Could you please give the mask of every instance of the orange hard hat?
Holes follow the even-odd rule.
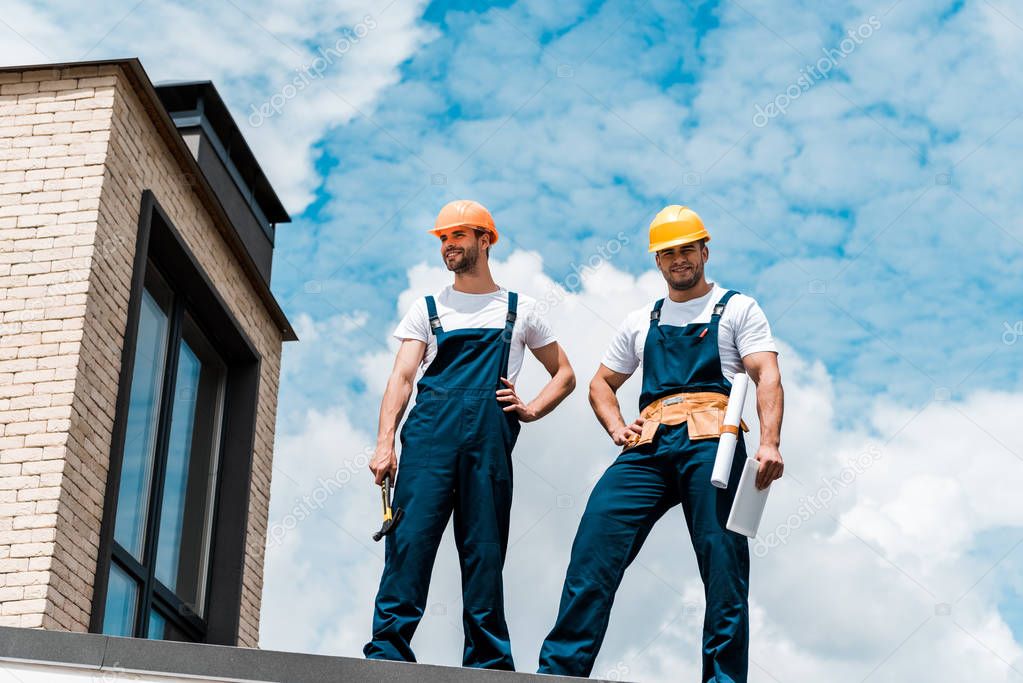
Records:
[[[498,235],[492,215],[482,204],[471,200],[455,200],[445,205],[438,214],[433,228],[428,231],[438,236],[444,231],[459,227],[470,227],[484,230],[490,233],[492,245],[498,241]]]

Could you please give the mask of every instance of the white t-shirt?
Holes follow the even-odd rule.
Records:
[[[767,319],[763,311],[754,299],[742,294],[735,294],[728,302],[719,322],[719,353],[723,374],[730,382],[736,373],[743,370],[741,358],[751,353],[763,351],[777,352]],[[631,375],[642,363],[644,347],[650,324],[650,315],[654,302],[630,313],[618,329],[602,360],[603,365],[616,372]],[[680,327],[690,323],[704,324],[710,321],[714,305],[729,291],[712,282],[712,290],[705,295],[679,304],[666,297],[660,315],[660,323]]]
[[[439,319],[445,331],[468,328],[503,328],[508,310],[508,290],[502,286],[498,291],[484,294],[472,294],[456,291],[449,285],[434,295]],[[557,340],[545,318],[536,312],[536,300],[519,293],[516,320],[514,325],[509,356],[508,379],[514,384],[522,365],[525,347],[536,350]],[[395,329],[393,336],[398,339],[414,339],[428,343],[420,371],[420,376],[431,363],[437,352],[436,335],[431,333],[425,297],[419,297]]]

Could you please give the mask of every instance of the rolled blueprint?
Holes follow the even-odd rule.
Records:
[[[759,464],[755,458],[747,458],[742,471],[733,503],[726,525],[727,529],[751,538],[755,537],[761,520],[770,488],[770,486],[762,490],[758,489],[755,482]]]
[[[723,425],[735,427],[735,433],[723,431],[720,436],[717,452],[711,478],[712,485],[719,488],[727,488],[737,441],[741,433],[739,428],[742,410],[744,405],[749,379],[747,373],[736,373],[733,378],[724,419]]]

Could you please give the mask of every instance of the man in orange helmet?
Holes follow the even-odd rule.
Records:
[[[739,438],[727,489],[716,488],[710,480],[733,376],[745,371],[756,384],[760,431],[756,485],[762,489],[782,475],[783,465],[779,449],[783,397],[775,346],[766,317],[754,299],[705,280],[709,235],[696,212],[675,204],[662,210],[650,225],[650,249],[667,285],[667,296],[632,313],[620,327],[590,385],[590,404],[613,442],[625,448],[593,488],[574,541],[556,622],[540,652],[540,673],[588,676],[603,640],[615,591],[657,519],[681,502],[705,589],[706,607],[703,631],[702,682],[735,683],[747,681],[749,552],[747,538],[725,527],[746,455],[743,437]],[[615,392],[642,365],[640,416],[630,424],[624,421]]]
[[[460,200],[445,205],[430,232],[439,237],[443,262],[454,275],[454,284],[415,302],[393,334],[401,343],[381,404],[376,452],[370,466],[378,485],[396,474],[398,464],[394,446],[395,432],[409,400],[416,371],[421,370],[415,403],[401,431],[402,457],[392,505],[405,511],[402,520],[386,538],[385,564],[375,605],[372,640],[363,649],[367,658],[415,661],[410,642],[423,614],[435,555],[448,520],[454,511],[454,532],[462,570],[464,647],[463,666],[514,670],[503,602],[502,570],[507,546],[512,492],[512,451],[522,423],[537,420],[555,408],[575,387],[574,372],[546,321],[536,313],[534,300],[496,285],[489,269],[489,249],[499,238],[491,214],[476,201]],[[514,388],[527,346],[550,374],[551,379],[533,400],[525,403]]]

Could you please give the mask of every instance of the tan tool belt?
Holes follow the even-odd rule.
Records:
[[[646,406],[640,413],[645,420],[641,434],[627,442],[623,450],[627,450],[653,441],[659,425],[674,426],[688,422],[688,437],[693,440],[716,438],[726,431],[738,434],[738,427],[723,425],[728,397],[716,392],[693,392],[675,394],[663,397]],[[740,427],[745,432],[750,431],[744,421],[740,419]]]

